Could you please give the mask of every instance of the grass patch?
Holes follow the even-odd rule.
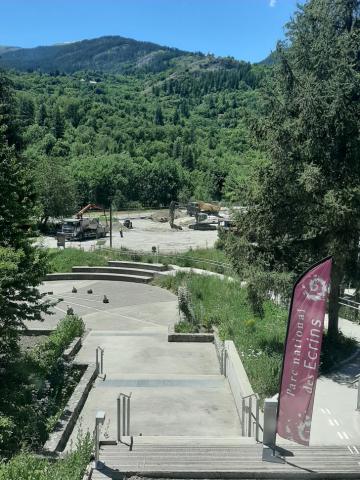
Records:
[[[347,306],[341,305],[339,311],[339,317],[346,319],[355,323],[360,324],[360,313],[359,309],[352,308]]]
[[[218,326],[220,335],[224,339],[233,340],[241,357],[254,390],[263,398],[272,395],[277,391],[281,366],[283,347],[286,330],[287,311],[276,306],[270,301],[265,303],[265,315],[262,320],[254,315],[246,299],[246,290],[240,286],[240,282],[223,280],[214,277],[193,275],[179,273],[174,277],[156,278],[156,283],[177,293],[179,286],[186,284],[191,294],[195,316],[209,331],[212,325]]]
[[[158,285],[168,289],[177,294],[180,286],[186,286],[191,294],[192,306],[196,320],[195,324],[202,324],[210,331],[212,325],[217,325],[222,339],[233,340],[236,346],[254,390],[263,399],[278,392],[286,330],[288,314],[287,310],[276,305],[270,301],[264,302],[264,318],[257,317],[253,312],[247,300],[246,288],[242,288],[239,281],[222,280],[216,277],[184,274],[180,272],[176,276],[159,278],[155,280]],[[358,346],[357,342],[340,334],[336,339],[330,339],[325,333],[321,358],[321,373],[327,372],[352,354]],[[181,321],[178,325],[179,332],[193,331],[193,323]]]
[[[125,249],[101,249],[93,251],[85,251],[73,248],[66,248],[64,249],[49,249],[49,258],[50,272],[55,273],[61,273],[70,272],[73,266],[106,266],[109,260],[125,260],[149,263],[162,263],[166,265],[175,264],[183,267],[198,268],[225,274],[231,275],[232,271],[224,252],[217,249],[203,249],[189,250],[181,254],[158,255],[153,253],[135,252]]]
[[[88,252],[78,249],[72,248],[66,248],[64,249],[51,249],[48,251],[49,263],[49,268],[51,273],[63,273],[70,272],[73,266],[103,266],[107,265],[107,259],[103,252],[100,251]]]
[[[197,333],[198,331],[197,327],[194,325],[193,325],[187,321],[179,321],[175,326],[174,330],[175,330],[176,333]]]
[[[9,462],[0,464],[0,480],[82,480],[85,471],[90,459],[92,450],[92,444],[89,433],[84,437],[78,439],[76,449],[72,452],[68,454],[61,460],[55,462],[37,457],[28,453],[22,453],[13,457]]]

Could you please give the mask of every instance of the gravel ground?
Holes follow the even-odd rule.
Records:
[[[118,248],[123,247],[134,250],[141,250],[147,252],[151,252],[152,247],[155,246],[159,248],[160,252],[166,253],[186,251],[190,248],[210,248],[214,246],[218,236],[216,231],[195,231],[188,228],[189,223],[194,222],[194,218],[182,215],[176,219],[175,223],[182,226],[182,230],[172,230],[167,222],[154,221],[150,217],[158,219],[162,217],[167,217],[167,210],[159,210],[161,211],[141,212],[137,212],[129,214],[125,212],[119,212],[114,215],[115,219],[113,225],[113,247]],[[80,242],[67,242],[66,245],[70,247],[81,248],[85,250],[92,250],[96,245],[98,240],[87,240]],[[37,243],[45,247],[56,248],[57,246],[56,238],[47,236],[40,238]],[[131,218],[133,226],[132,230],[123,229],[123,238],[121,238],[119,228],[119,222],[126,218]],[[109,233],[104,246],[110,246]]]

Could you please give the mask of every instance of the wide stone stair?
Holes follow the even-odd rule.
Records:
[[[96,480],[111,479],[115,480],[134,475],[142,475],[157,478],[212,478],[219,479],[223,478],[254,479],[304,479],[308,478],[331,479],[359,478],[358,458],[351,455],[345,446],[327,447],[312,447],[290,446],[294,457],[287,457],[287,462],[283,464],[270,463],[262,461],[262,444],[256,444],[252,438],[240,437],[223,439],[215,437],[211,438],[200,438],[178,437],[148,438],[144,437],[143,441],[135,439],[131,450],[124,444],[102,446],[100,457],[103,463],[98,470],[94,470],[91,479]]]
[[[72,267],[72,272],[60,273],[54,273],[46,275],[45,279],[46,281],[57,280],[98,280],[121,281],[139,283],[149,283],[158,273],[166,270],[166,266],[162,264],[152,263],[145,263],[125,261],[109,261],[107,266],[76,266]]]

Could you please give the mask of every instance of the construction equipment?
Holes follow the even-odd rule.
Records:
[[[218,215],[221,208],[221,207],[222,206],[213,204],[200,201],[196,202],[189,202],[187,206],[187,214],[191,216],[194,216],[199,213],[206,213],[214,215]]]
[[[101,208],[93,204],[89,204],[74,215],[75,218],[64,219],[61,232],[65,237],[66,240],[82,240],[92,238],[101,238],[106,237],[106,235],[109,231],[109,227],[106,220],[106,225],[103,225],[98,218],[92,217],[84,217],[83,214],[90,210],[102,210]]]
[[[125,228],[132,229],[133,227],[131,220],[128,218],[123,221],[123,225]]]

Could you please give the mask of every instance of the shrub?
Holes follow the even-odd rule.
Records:
[[[34,456],[29,453],[22,453],[12,458],[9,462],[0,464],[0,480],[82,480],[86,467],[90,459],[92,448],[92,443],[89,433],[86,436],[78,440],[76,450],[66,455],[64,459],[54,462]]]
[[[81,335],[84,331],[84,323],[80,318],[73,316],[62,320],[55,331],[43,342],[24,354],[20,354],[6,370],[6,382],[2,382],[0,386],[0,409],[2,413],[0,420],[0,455],[7,458],[19,450],[23,445],[36,449],[42,445],[48,436],[49,430],[55,422],[81,376],[82,372],[63,360],[62,353],[75,337]]]
[[[30,360],[38,366],[38,369],[42,370],[44,375],[49,374],[55,366],[58,359],[74,338],[83,334],[85,330],[85,326],[83,320],[75,315],[68,315],[60,321],[55,331],[45,340],[30,351],[28,355]]]
[[[196,322],[191,296],[189,289],[185,285],[181,285],[178,289],[178,303],[179,311],[183,316],[186,321],[194,325]]]

